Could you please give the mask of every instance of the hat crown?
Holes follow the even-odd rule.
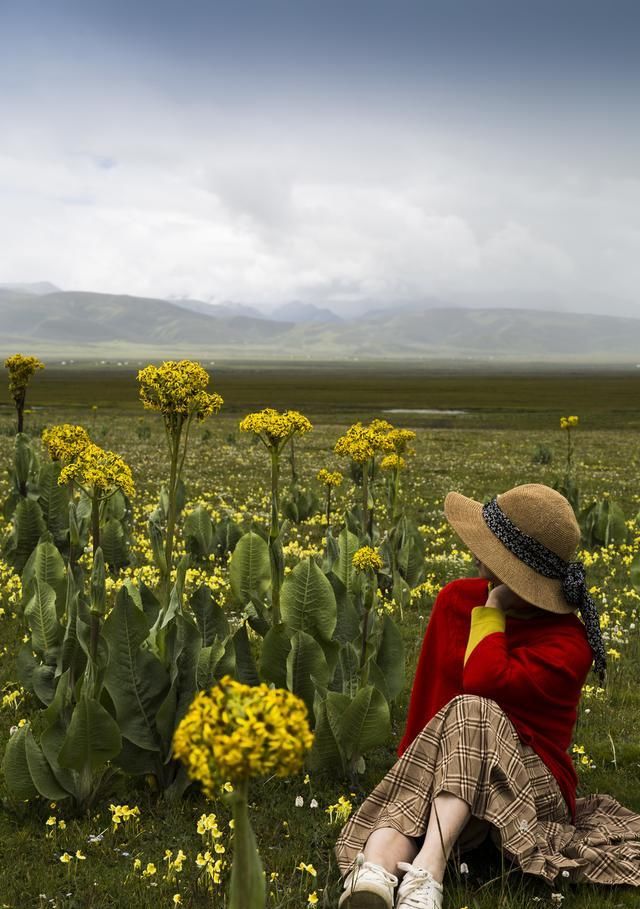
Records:
[[[581,532],[571,505],[565,497],[557,491],[541,484],[526,484],[514,488],[496,497],[499,507],[517,528],[539,542],[566,561],[572,560],[580,540]]]

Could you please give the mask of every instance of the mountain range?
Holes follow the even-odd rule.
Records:
[[[255,305],[232,303],[217,305],[192,299],[162,299],[78,291],[64,291],[44,282],[34,285],[0,285],[0,353],[5,356],[18,350],[47,358],[72,357],[85,359],[134,357],[161,358],[187,356],[281,360],[323,359],[483,361],[616,364],[640,362],[640,319],[600,315],[500,307],[450,307],[436,301],[374,310],[349,318],[309,303],[289,302],[268,313]]]

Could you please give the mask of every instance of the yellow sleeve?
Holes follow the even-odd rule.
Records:
[[[501,609],[483,606],[479,606],[472,609],[470,632],[464,659],[465,665],[470,655],[479,643],[490,634],[497,632],[504,632],[506,625],[506,618]]]

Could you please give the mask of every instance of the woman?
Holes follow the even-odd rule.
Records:
[[[489,835],[509,861],[551,883],[559,874],[576,881],[640,885],[640,817],[605,795],[576,800],[577,778],[569,752],[582,686],[593,662],[603,684],[606,664],[597,611],[587,590],[582,563],[572,561],[581,535],[571,505],[561,494],[543,485],[529,484],[511,489],[484,506],[455,492],[446,497],[444,509],[448,521],[475,556],[479,577],[450,582],[440,593],[434,605],[420,655],[410,701],[406,731],[399,748],[400,759],[342,829],[335,851],[345,879],[339,907],[350,909],[441,909],[445,868],[454,845],[458,853],[477,846]]]

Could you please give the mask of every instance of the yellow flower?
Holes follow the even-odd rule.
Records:
[[[92,443],[87,432],[83,426],[65,423],[57,425],[43,431],[42,436],[42,441],[50,456],[54,460],[71,461],[87,446]]]
[[[30,379],[37,370],[44,368],[44,364],[37,358],[32,356],[27,356],[17,353],[5,359],[4,366],[9,370],[9,389],[12,396],[16,401],[22,400],[27,386]]]
[[[343,796],[340,796],[336,804],[328,806],[325,811],[329,816],[330,823],[333,823],[337,821],[344,822],[349,818],[352,810],[352,804],[350,800]]]
[[[564,416],[560,418],[560,429],[569,429],[574,427],[578,425],[579,421],[579,417],[574,415],[572,416],[564,417]]]
[[[239,423],[240,432],[251,432],[257,435],[268,448],[278,451],[294,436],[300,436],[312,430],[312,423],[298,411],[291,410],[280,412],[272,408],[266,408],[261,411],[249,414]]]
[[[397,455],[408,454],[413,454],[414,450],[408,447],[409,443],[415,439],[416,433],[410,430],[393,428],[381,437],[381,446],[383,450],[391,452]]]
[[[188,360],[166,361],[159,367],[149,365],[138,372],[138,380],[140,384],[140,396],[145,408],[161,412],[169,422],[185,420],[194,415],[200,422],[220,409],[224,401],[219,394],[208,392],[209,374],[199,363]]]
[[[117,487],[130,497],[136,494],[130,467],[126,464],[122,458],[113,452],[105,450],[90,442],[82,451],[78,451],[74,459],[62,469],[58,481],[60,485],[73,480],[83,486],[90,486],[97,490],[103,491]]]
[[[67,864],[71,862],[71,856],[68,852],[64,852],[60,857],[60,862]]]
[[[57,818],[54,816],[50,816],[45,823],[47,827],[48,826],[55,826],[57,823]]]
[[[317,480],[327,486],[335,488],[341,485],[343,478],[342,474],[339,471],[331,472],[324,468],[321,468],[316,475]]]
[[[282,689],[271,689],[267,685],[249,686],[235,681],[228,675],[209,691],[198,694],[174,734],[174,755],[184,763],[191,778],[200,782],[206,794],[212,797],[217,794],[222,781],[240,781],[254,776],[273,774],[284,777],[298,771],[313,740],[309,726],[306,706],[298,697]]]
[[[316,905],[318,902],[318,897],[316,891],[314,891],[308,895],[308,904],[311,905]]]
[[[358,549],[354,554],[352,558],[353,567],[357,570],[364,571],[369,569],[374,570],[380,570],[383,566],[382,559],[378,551],[369,546],[365,546]]]
[[[86,857],[82,852],[82,851],[78,849],[75,854],[76,859],[81,861],[86,859]]]
[[[381,469],[385,470],[398,469],[403,469],[406,465],[406,459],[395,453],[387,455],[381,460],[380,465]]]
[[[142,874],[143,877],[147,877],[155,875],[157,871],[155,864],[149,862]]]
[[[335,444],[334,450],[337,454],[347,456],[357,463],[362,464],[374,457],[377,452],[383,449],[383,439],[393,428],[391,424],[382,420],[374,420],[366,427],[360,422],[353,424],[344,435],[339,438]]]
[[[174,905],[176,906],[182,903],[182,899],[180,893],[175,893],[172,900]]]
[[[314,877],[317,875],[317,871],[312,864],[305,864],[304,862],[300,862],[296,869],[307,873]]]

